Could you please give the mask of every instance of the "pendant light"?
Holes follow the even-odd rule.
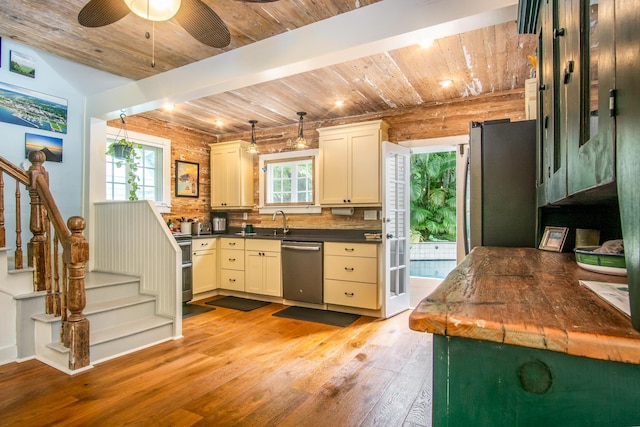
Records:
[[[298,149],[303,149],[307,148],[307,144],[303,134],[303,118],[306,114],[306,112],[296,112],[299,117],[299,122],[298,137],[295,142],[295,147]]]
[[[257,120],[250,120],[249,122],[251,125],[251,141],[250,145],[247,150],[248,153],[255,154],[259,153],[259,152],[256,141],[255,134],[255,125],[257,122]]]

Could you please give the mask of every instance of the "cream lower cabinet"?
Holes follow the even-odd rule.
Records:
[[[238,238],[221,238],[220,243],[220,282],[218,287],[222,289],[241,291],[245,292],[245,266],[244,249],[245,243],[244,239]]]
[[[361,244],[326,242],[324,248],[324,303],[369,309],[380,309],[378,283],[378,269],[377,252],[378,246],[374,244]]]
[[[192,239],[192,260],[193,282],[193,293],[195,294],[216,289],[216,246],[217,238],[206,238],[204,239]]]
[[[245,291],[250,293],[282,297],[282,286],[281,263],[280,240],[273,240],[247,239],[245,242]]]
[[[388,125],[380,120],[356,124],[336,126],[316,129],[319,133],[320,185],[320,204],[327,206],[373,206],[381,204],[380,165],[381,142],[388,139]]]

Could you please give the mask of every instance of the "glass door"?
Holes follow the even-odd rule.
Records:
[[[406,310],[410,308],[409,277],[409,224],[409,210],[410,206],[409,189],[410,149],[384,141],[382,146],[383,162],[383,190],[384,194],[383,217],[383,245],[385,249],[385,297],[384,314],[386,318]]]

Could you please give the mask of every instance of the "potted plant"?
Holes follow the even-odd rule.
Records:
[[[138,198],[136,193],[138,188],[137,164],[137,162],[140,158],[136,150],[141,148],[141,145],[133,142],[125,138],[117,139],[115,141],[108,145],[106,153],[116,159],[115,165],[119,168],[126,164],[127,172],[127,182],[130,186],[129,195],[129,200],[137,200]]]

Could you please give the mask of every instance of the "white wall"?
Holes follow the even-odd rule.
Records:
[[[74,215],[82,215],[83,153],[85,95],[121,84],[128,80],[101,72],[31,48],[7,38],[1,38],[0,82],[50,95],[68,100],[67,134],[42,130],[36,128],[0,122],[0,156],[19,166],[26,162],[25,147],[25,133],[50,136],[63,139],[63,163],[46,162],[45,167],[49,173],[50,187],[64,219]],[[15,242],[15,213],[14,196],[15,188],[13,183],[5,182],[5,198],[7,234],[8,246]],[[9,71],[10,56],[12,50],[32,57],[35,61],[35,79]],[[22,195],[24,216],[22,222],[23,230],[28,233],[22,236],[25,243],[32,236],[28,232],[28,193]]]

